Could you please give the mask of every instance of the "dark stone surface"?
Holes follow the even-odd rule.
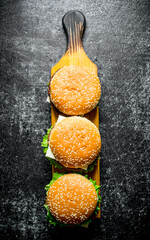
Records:
[[[150,202],[149,198],[150,190],[150,171],[148,150],[150,134],[148,126],[149,96],[148,88],[149,74],[149,31],[150,1],[106,0],[72,1],[36,0],[0,0],[0,42],[1,50],[0,55],[2,115],[1,122],[1,146],[0,151],[2,156],[1,165],[1,240],[20,239],[24,240],[37,239],[43,240],[50,239],[85,239],[94,240],[98,239],[107,240],[122,239],[135,240],[148,239],[150,223]],[[71,9],[77,9],[83,12],[87,21],[87,27],[83,39],[85,51],[90,58],[98,67],[102,88],[102,97],[99,105],[100,109],[100,130],[102,138],[101,165],[101,175],[102,215],[101,220],[97,220],[90,225],[89,229],[55,229],[49,226],[45,218],[45,211],[43,207],[45,196],[44,186],[48,183],[51,177],[51,168],[44,156],[40,145],[42,138],[50,124],[50,109],[49,104],[45,102],[47,95],[47,84],[49,80],[51,67],[56,64],[63,54],[66,47],[66,40],[61,21],[64,14]]]

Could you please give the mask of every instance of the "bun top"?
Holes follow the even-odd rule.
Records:
[[[76,116],[72,117],[68,117],[64,119],[54,126],[54,127],[51,131],[49,137],[49,144],[53,154],[54,155],[56,160],[61,163],[64,167],[68,168],[72,168],[76,169],[80,168],[87,169],[88,165],[92,163],[96,158],[100,151],[101,147],[101,140],[100,136],[99,131],[95,125],[90,121],[83,117],[79,117]]]
[[[69,115],[82,115],[89,112],[93,109],[95,108],[99,101],[101,92],[101,88],[100,84],[99,79],[96,75],[90,72],[87,68],[78,66],[74,66],[70,65],[71,66],[66,66],[58,70],[53,76],[50,81],[49,87],[49,91],[50,98],[53,103],[58,110],[63,113]]]
[[[97,204],[98,198],[95,188],[91,182],[87,179],[81,175],[77,174],[66,174],[57,179],[51,186],[48,192],[48,194],[46,200],[46,206],[47,204],[51,213],[56,219],[56,220],[61,222],[65,224],[79,224],[87,220],[95,210]]]

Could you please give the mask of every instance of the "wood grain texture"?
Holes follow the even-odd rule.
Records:
[[[119,1],[105,0],[98,1],[94,0],[58,1],[50,0],[24,0],[18,1],[0,0],[0,37],[1,111],[1,144],[0,148],[1,160],[1,210],[0,239],[5,240],[28,240],[32,239],[49,240],[59,239],[72,240],[84,239],[89,240],[112,240],[116,239],[131,240],[149,239],[150,220],[150,211],[149,144],[150,137],[149,124],[149,63],[150,55],[148,50],[149,44],[150,1],[146,0]],[[91,223],[88,229],[77,228],[73,229],[58,229],[49,225],[46,219],[46,212],[43,206],[45,202],[45,185],[49,183],[51,178],[51,167],[41,148],[41,141],[51,123],[50,104],[45,102],[47,94],[47,86],[50,76],[50,68],[56,64],[65,51],[66,41],[61,22],[62,17],[68,10],[79,9],[86,16],[87,26],[83,40],[84,49],[90,58],[97,66],[102,88],[102,94],[100,102],[99,115],[100,131],[102,139],[102,149],[100,155],[101,189],[102,202],[101,207],[101,219],[97,219]]]
[[[68,47],[66,52],[57,64],[52,68],[51,72],[51,76],[52,78],[53,74],[61,68],[65,66],[74,65],[87,67],[86,68],[92,72],[97,75],[97,67],[88,57],[85,53],[83,48],[82,45],[81,39],[82,25],[83,27],[82,22],[76,23],[75,21],[75,26],[70,25],[68,35],[69,39],[68,40]],[[83,116],[85,117],[94,123],[99,130],[99,110],[98,105],[95,109],[88,113]],[[92,172],[88,174],[93,180],[95,180],[97,185],[100,185],[100,158],[98,158],[97,164]],[[51,121],[53,126],[56,122],[59,114],[60,115],[65,115],[61,113],[53,106],[55,105],[51,104]],[[52,174],[57,171],[59,170],[52,166]],[[67,19],[68,21],[75,20],[79,16],[74,16],[74,19]],[[100,211],[96,214],[96,218],[100,218]],[[69,13],[72,18],[73,11]],[[64,171],[62,170],[63,171],[58,171],[60,172]]]

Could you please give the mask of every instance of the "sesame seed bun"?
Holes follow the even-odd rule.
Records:
[[[48,139],[48,143],[50,146],[52,152],[55,157],[56,160],[65,167],[67,168],[76,169],[87,169],[88,165],[89,165],[96,159],[98,154],[99,154],[101,147],[101,139],[99,131],[95,125],[90,121],[86,118],[77,116],[72,116],[74,117],[68,117],[64,119],[54,126],[49,135]]]
[[[97,204],[98,198],[95,188],[91,182],[87,179],[81,175],[77,174],[65,174],[59,178],[53,183],[48,191],[47,197],[46,200],[46,204],[48,207],[50,212],[56,219],[56,220],[65,224],[79,224],[87,220],[95,210]]]
[[[50,81],[48,93],[52,102],[59,111],[67,115],[81,115],[85,114],[89,112],[93,109],[95,108],[99,101],[101,93],[101,88],[99,78],[94,74],[90,72],[87,68],[78,66],[74,66],[70,65],[72,66],[66,66],[58,70],[53,76]]]

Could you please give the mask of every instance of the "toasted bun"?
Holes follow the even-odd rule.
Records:
[[[97,204],[98,198],[95,188],[91,182],[89,180],[82,176],[78,174],[66,174],[57,179],[51,186],[48,192],[48,194],[46,200],[46,206],[47,204],[51,213],[56,219],[57,220],[65,224],[78,224],[83,222],[87,220],[95,210]]]
[[[63,113],[69,115],[82,115],[89,112],[93,109],[95,108],[99,101],[101,92],[101,88],[100,84],[99,79],[98,77],[87,70],[87,68],[78,66],[65,66],[57,71],[54,75],[50,81],[49,88],[50,99],[58,110]]]
[[[99,131],[95,125],[90,121],[87,119],[83,117],[73,116],[75,117],[69,117],[62,120],[62,121],[55,125],[51,132],[49,136],[49,144],[53,154],[58,162],[60,162],[64,167],[68,168],[72,168],[76,169],[81,168],[86,169],[88,166],[90,164],[95,160],[100,151],[101,147],[101,140],[100,136]]]

